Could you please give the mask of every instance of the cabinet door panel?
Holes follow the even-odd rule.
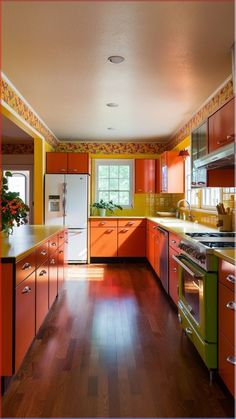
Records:
[[[16,263],[16,285],[17,285],[22,281],[26,279],[35,269],[36,265],[36,257],[35,252],[32,252],[24,258],[20,260],[20,261]]]
[[[160,234],[157,229],[154,234],[154,269],[159,278],[160,278]]]
[[[234,141],[234,135],[235,131],[234,122],[234,98],[212,115],[209,119],[209,152],[211,152],[230,143]]]
[[[46,163],[46,172],[49,173],[67,173],[67,153],[53,152],[49,152],[48,154],[47,152]]]
[[[229,362],[231,358],[236,356],[234,348],[232,344],[226,339],[222,333],[219,333],[218,356],[218,364],[219,374],[223,380],[225,384],[233,396],[235,396],[235,385],[234,381],[235,367],[232,363]]]
[[[58,268],[58,291],[59,293],[62,289],[64,284],[64,245],[63,245],[59,247],[58,252],[58,260],[57,264]]]
[[[116,257],[117,255],[117,228],[112,227],[110,228],[99,227],[95,227],[90,229],[90,256],[93,257]]]
[[[131,228],[118,228],[118,257],[144,257],[146,254],[146,229],[142,227],[138,227],[134,228],[130,227]]]
[[[219,262],[219,281],[224,285],[233,291],[235,291],[236,271],[236,267],[232,264],[226,261],[220,259]]]
[[[234,323],[235,317],[235,311],[236,305],[234,293],[229,289],[220,283],[219,284],[218,290],[219,294],[219,328],[220,332],[224,334],[224,335],[233,346],[234,344],[234,337],[235,321]]]
[[[135,162],[135,193],[155,193],[155,160],[149,159],[136,159]]]
[[[35,271],[25,280],[21,284],[17,286],[15,291],[16,297],[15,325],[15,371],[17,371],[32,341],[35,335]]]
[[[173,249],[170,246],[169,249],[169,294],[176,305],[177,307],[178,301],[178,266],[177,262],[173,259],[173,255],[178,255],[178,252]]]
[[[58,293],[58,275],[57,258],[57,254],[55,253],[49,260],[49,308],[51,307]]]
[[[68,153],[68,173],[88,174],[90,173],[89,168],[89,157],[88,153]]]
[[[48,266],[48,262],[46,262],[46,263],[40,266],[36,271],[36,332],[38,331],[40,327],[43,322],[46,315],[47,315],[49,304],[49,287]]]

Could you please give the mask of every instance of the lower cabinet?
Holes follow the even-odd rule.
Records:
[[[49,273],[48,262],[47,260],[44,264],[39,267],[36,271],[36,334],[39,329],[44,319],[48,312],[48,307],[49,307],[48,303],[49,299]]]
[[[49,305],[48,303],[50,309],[58,293],[58,274],[57,257],[57,253],[55,253],[50,257],[49,262]]]
[[[91,227],[90,232],[90,257],[117,257],[117,226],[113,227]]]
[[[143,227],[129,227],[125,228],[119,227],[118,230],[118,257],[145,257],[146,253],[146,229]]]
[[[64,282],[64,245],[63,245],[59,247],[57,257],[57,264],[58,268],[57,270],[58,288],[58,292],[60,292],[62,290]]]
[[[176,306],[178,305],[178,266],[177,262],[173,259],[173,256],[177,256],[178,254],[178,252],[174,249],[171,247],[169,247],[169,294]]]
[[[16,371],[19,367],[35,335],[35,272],[34,272],[16,287],[15,292],[15,369]]]

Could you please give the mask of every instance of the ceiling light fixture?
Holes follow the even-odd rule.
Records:
[[[116,103],[107,103],[106,106],[109,107],[117,107],[120,106]]]
[[[108,57],[108,61],[109,61],[114,64],[119,64],[125,60],[125,58],[121,56],[117,56],[116,55]]]
[[[182,149],[184,150],[180,150],[178,156],[183,157],[181,158],[185,159],[190,156],[188,150],[186,149]]]
[[[111,127],[106,128],[109,130],[115,130],[115,128]]]

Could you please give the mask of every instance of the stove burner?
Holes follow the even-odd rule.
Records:
[[[214,233],[208,232],[204,232],[202,233],[184,233],[188,236],[193,238],[204,237],[210,237],[214,238],[221,237],[226,237],[228,238],[233,237],[231,238],[236,237],[236,233],[234,232],[218,232]]]
[[[213,248],[235,248],[235,242],[207,242],[203,241],[205,242],[199,242],[202,244],[207,247],[215,249]]]

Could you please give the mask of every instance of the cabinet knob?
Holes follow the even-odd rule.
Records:
[[[185,331],[188,335],[192,335],[193,333],[191,328],[190,327],[186,327],[185,330]]]
[[[63,168],[62,169],[61,167],[61,171],[64,172],[67,170]]]
[[[176,244],[176,240],[172,240],[171,239],[172,243]]]
[[[31,267],[30,263],[26,263],[22,266],[22,270],[27,270],[31,268]]]
[[[107,223],[105,222],[100,222],[100,225],[105,225]]]
[[[40,253],[42,254],[40,255],[44,255],[44,256],[48,253],[44,250],[43,249]]]
[[[63,252],[63,250],[61,250],[60,249],[59,254],[62,254]]]
[[[126,232],[130,230],[126,229],[122,229],[121,232],[125,233]]]
[[[177,272],[177,268],[173,268],[173,272]]]
[[[55,263],[55,259],[52,259],[50,262],[50,264],[54,265]]]
[[[22,294],[29,294],[31,292],[31,288],[28,286],[24,287],[24,289],[22,290]]]
[[[131,222],[131,221],[127,223],[127,225],[131,225],[130,226],[134,224],[134,222]]]
[[[46,270],[42,270],[41,272],[40,270],[39,276],[42,276],[46,274],[48,272]]]
[[[236,280],[234,275],[230,274],[226,277],[226,280],[230,282],[235,284]]]
[[[108,233],[112,233],[110,232],[114,231],[114,229],[110,229],[105,231]]]
[[[236,365],[236,357],[234,356],[228,356],[226,359],[227,362],[231,364]]]
[[[226,308],[228,308],[228,309],[236,311],[236,303],[232,301],[230,301],[226,304]]]
[[[56,243],[54,241],[52,244],[51,242],[51,246],[56,246]]]

